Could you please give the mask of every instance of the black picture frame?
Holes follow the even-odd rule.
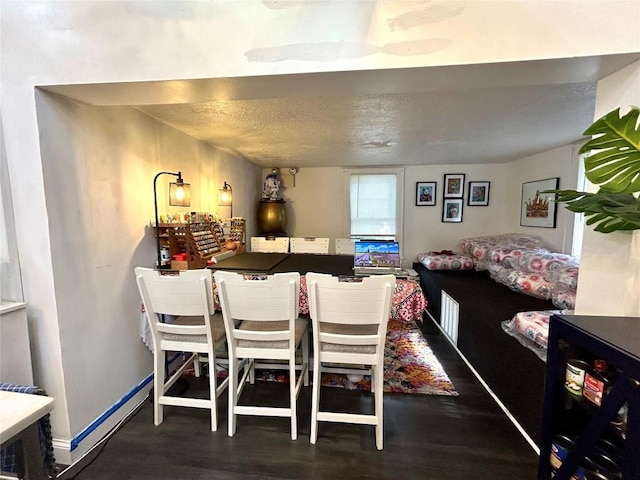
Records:
[[[559,177],[554,177],[545,179],[522,183],[521,212],[520,225],[528,227],[551,228],[556,228],[557,208],[557,204],[555,200],[555,194],[541,194],[540,192],[547,190],[557,190],[559,186]]]
[[[436,206],[437,182],[433,181],[424,181],[416,183],[416,206]]]
[[[464,198],[465,174],[445,174],[444,177],[443,198]]]
[[[447,223],[462,223],[463,207],[464,203],[463,198],[443,198],[442,217],[442,222]]]
[[[490,181],[469,181],[467,204],[469,206],[489,206]]]

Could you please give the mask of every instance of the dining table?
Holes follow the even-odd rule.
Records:
[[[309,272],[324,273],[335,275],[353,276],[353,256],[347,255],[303,254],[246,252],[229,258],[219,262],[210,267],[212,273],[216,270],[224,270],[242,273],[265,273],[269,274],[296,271],[301,274],[299,301],[299,314],[304,315],[309,315],[309,304],[305,274]],[[427,305],[427,301],[418,280],[414,278],[397,278],[392,299],[389,328],[415,328],[417,323],[422,321],[423,315]],[[153,341],[143,308],[140,317],[140,332],[143,343],[149,348],[153,350]],[[216,285],[213,281],[213,290],[214,306],[217,311],[221,310]]]

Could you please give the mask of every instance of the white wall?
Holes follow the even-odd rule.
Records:
[[[108,130],[103,134],[85,129],[71,118],[74,107],[43,101],[40,127],[36,118],[35,87],[43,85],[120,82],[459,64],[555,58],[636,51],[640,40],[637,3],[623,0],[603,2],[562,1],[556,2],[509,1],[411,2],[268,2],[249,0],[244,1],[0,2],[0,93],[8,175],[11,184],[20,267],[34,345],[35,379],[57,399],[52,418],[54,436],[66,439],[84,422],[99,415],[107,401],[98,399],[98,390],[114,398],[147,364],[129,366],[129,372],[111,370],[114,354],[137,363],[144,352],[126,342],[116,351],[88,352],[75,330],[85,327],[75,311],[71,318],[64,318],[76,298],[63,283],[78,277],[89,282],[94,298],[125,292],[125,272],[151,248],[141,244],[141,227],[150,219],[150,212],[134,213],[138,206],[125,204],[125,193],[138,192],[146,208],[150,192],[148,177],[160,168],[180,166],[181,151],[163,139],[175,138],[174,133],[156,131],[136,116],[115,111],[103,119],[78,106],[78,113],[91,124]],[[259,194],[241,186],[250,184],[257,190],[261,183],[235,159],[209,174],[215,185],[226,179],[247,205],[257,201]],[[115,175],[123,176],[134,157],[149,162],[133,173],[125,191],[115,187]],[[128,292],[121,304],[109,308],[118,322],[130,314],[133,300]],[[70,250],[56,229],[75,233],[70,240],[77,252]],[[70,178],[84,180],[81,186],[65,183],[62,166],[69,169]],[[110,346],[118,340],[112,331],[98,330]],[[203,159],[206,155],[190,144],[186,150]],[[74,205],[73,199],[89,200],[91,207]],[[61,139],[53,139],[47,129],[64,133]],[[45,119],[66,120],[70,123],[57,126]],[[105,170],[114,161],[117,174]],[[112,247],[105,239],[110,234],[116,239]],[[73,356],[86,353],[95,354],[91,359]],[[40,151],[40,134],[47,151]],[[109,141],[125,139],[123,146]],[[105,165],[96,165],[92,159],[101,159]],[[76,365],[88,361],[88,369]],[[104,307],[106,299],[96,300]]]
[[[556,228],[520,227],[520,204],[522,183],[552,177],[560,177],[560,188],[575,188],[575,175],[572,162],[573,146],[569,145],[545,153],[504,164],[407,166],[405,172],[403,251],[405,264],[410,265],[419,253],[432,250],[455,249],[459,240],[465,237],[502,233],[521,232],[540,237],[547,245],[557,251],[570,252],[571,242],[570,229],[573,223],[573,214],[560,206],[558,211]],[[280,192],[287,202],[288,232],[290,236],[344,237],[349,235],[348,200],[342,168],[302,168],[296,174],[295,187],[283,188]],[[465,173],[465,192],[462,223],[445,223],[441,222],[444,176],[448,173]],[[467,206],[468,181],[490,181],[490,206]],[[435,206],[415,206],[416,183],[422,181],[437,181],[437,198]]]
[[[585,227],[576,305],[576,313],[594,315],[640,316],[640,231],[628,232],[616,232],[605,234],[596,232],[590,227]],[[626,113],[631,105],[640,106],[640,62],[637,62],[598,82],[598,87],[594,120],[619,107],[622,114]],[[598,189],[592,185],[591,190]]]
[[[343,212],[348,211],[348,199],[345,195],[343,172],[343,168],[301,168],[296,175],[294,187],[282,188],[281,193],[287,203],[287,230],[290,236],[310,236],[335,238],[348,236],[348,226],[346,232],[344,224],[345,218]],[[330,250],[334,250],[334,242],[331,241]]]
[[[505,187],[507,182],[505,165],[493,164],[461,165],[411,166],[406,169],[404,235],[404,244],[405,262],[409,264],[416,260],[417,254],[433,250],[455,250],[460,239],[471,236],[499,233],[501,220],[505,206]],[[444,177],[446,173],[455,174],[465,174],[464,201],[461,223],[442,223]],[[490,181],[489,206],[467,206],[469,181]],[[436,206],[416,206],[416,182],[436,181]]]
[[[559,177],[559,189],[576,189],[577,168],[574,156],[576,152],[573,145],[569,145],[512,162],[508,166],[508,183],[506,190],[505,212],[502,220],[501,231],[506,232],[524,233],[537,236],[543,240],[546,245],[555,251],[571,254],[573,220],[575,215],[561,206],[557,207],[556,228],[528,227],[520,226],[522,193],[522,183],[557,177]],[[589,125],[584,125],[585,130]]]
[[[236,213],[255,210],[255,184],[258,180],[259,169],[253,165],[191,138],[129,107],[95,107],[73,103],[53,94],[37,94],[37,108],[50,238],[64,385],[56,385],[42,369],[46,358],[39,362],[39,383],[49,392],[62,391],[55,396],[59,408],[66,397],[69,412],[68,425],[64,415],[53,416],[55,435],[72,438],[145,378],[152,369],[151,352],[140,342],[140,300],[133,274],[134,266],[153,266],[156,258],[155,241],[150,225],[154,216],[153,199],[153,177],[160,171],[181,172],[185,181],[191,184],[191,208],[168,207],[168,183],[176,178],[164,174],[157,181],[159,212],[196,211],[217,212],[217,190],[225,179],[234,186]],[[37,345],[42,346],[47,340],[39,336]]]

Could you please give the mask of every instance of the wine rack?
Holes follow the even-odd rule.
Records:
[[[581,471],[597,471],[606,478],[630,480],[640,480],[640,458],[637,454],[640,450],[640,318],[573,315],[553,315],[550,323],[540,459],[538,474],[538,480],[581,478]],[[584,361],[589,366],[597,359],[604,360],[615,374],[600,406],[595,405],[579,394],[569,392],[565,386],[567,378],[567,365],[574,360]],[[552,454],[557,455],[559,450],[564,450],[562,462],[551,460]],[[606,444],[617,446],[615,455],[606,451]],[[615,460],[613,465],[603,465],[602,456]],[[620,411],[626,411],[624,421],[620,416]]]

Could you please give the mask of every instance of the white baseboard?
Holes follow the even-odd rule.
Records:
[[[503,411],[536,453],[539,457],[540,453],[540,449],[528,434],[498,397],[466,358],[463,353],[459,350],[457,346],[447,334],[441,326],[427,310],[428,315],[436,326],[443,334],[443,335],[456,351],[474,375],[493,399]]]

